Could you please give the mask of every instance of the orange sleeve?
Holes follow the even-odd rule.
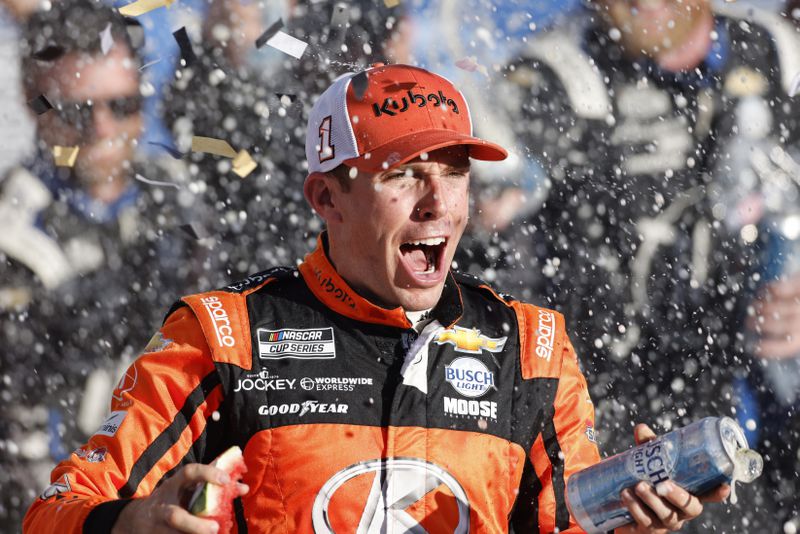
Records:
[[[51,475],[51,484],[28,510],[23,525],[23,532],[41,534],[54,533],[109,532],[123,507],[133,498],[149,495],[163,477],[180,464],[203,432],[209,419],[222,401],[221,385],[207,343],[197,319],[188,307],[183,307],[172,313],[150,342],[143,353],[130,367],[112,394],[111,411],[107,419],[85,445],[55,467]]]
[[[539,526],[541,532],[549,532],[558,528],[560,532],[584,532],[569,513],[566,503],[566,483],[572,474],[600,461],[600,456],[594,435],[594,407],[589,395],[586,381],[579,367],[577,356],[565,332],[563,332],[561,368],[553,408],[552,422],[546,422],[531,451],[531,459],[542,486],[539,496]]]

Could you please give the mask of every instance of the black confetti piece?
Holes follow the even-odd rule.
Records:
[[[37,115],[41,115],[54,108],[48,100],[42,93],[36,97],[28,101],[28,105]]]
[[[32,54],[33,58],[40,61],[53,61],[59,58],[64,55],[66,51],[63,47],[56,45],[49,45],[44,48]]]
[[[173,34],[179,46],[181,52],[181,56],[185,63],[185,66],[190,66],[196,62],[197,58],[192,47],[191,42],[187,33],[185,26],[175,31]]]
[[[270,39],[284,26],[282,19],[279,19],[274,23],[258,37],[255,43],[256,48],[259,49],[263,47],[269,39]]]
[[[147,143],[149,144],[161,147],[169,153],[173,158],[177,159],[181,159],[185,156],[178,149],[173,146],[163,143],[151,141]]]
[[[203,225],[197,222],[190,222],[190,223],[181,225],[179,228],[181,230],[187,235],[191,238],[195,240],[201,240],[210,237],[210,235],[207,231],[203,226]]]
[[[362,100],[366,91],[368,87],[368,77],[366,71],[361,71],[352,78],[351,83],[353,87],[354,93],[357,100]]]

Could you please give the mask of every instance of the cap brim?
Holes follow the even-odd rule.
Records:
[[[491,161],[500,161],[505,159],[508,155],[507,151],[499,145],[472,136],[456,133],[451,130],[425,130],[394,139],[389,143],[375,149],[361,157],[345,160],[345,164],[365,172],[378,172],[390,169],[414,159],[424,153],[429,153],[435,150],[452,146],[467,146],[469,150],[469,157],[480,160]]]

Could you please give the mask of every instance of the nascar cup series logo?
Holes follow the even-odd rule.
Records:
[[[449,365],[445,367],[445,375],[446,381],[450,383],[457,392],[464,396],[472,398],[482,397],[489,389],[495,387],[494,375],[480,360],[470,357],[459,357],[452,361]]]

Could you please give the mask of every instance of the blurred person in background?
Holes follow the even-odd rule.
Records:
[[[0,531],[18,530],[26,502],[49,483],[47,475],[54,462],[63,459],[103,421],[106,396],[117,382],[117,367],[146,344],[149,330],[162,319],[154,309],[167,303],[162,295],[188,289],[197,278],[196,265],[189,256],[196,244],[176,233],[190,199],[182,188],[180,168],[137,159],[136,144],[142,129],[139,60],[129,38],[125,22],[110,8],[89,0],[72,0],[32,15],[25,25],[22,42],[22,75],[27,101],[43,95],[53,108],[42,107],[37,118],[37,153],[27,164],[12,168],[0,185],[0,332],[5,346],[0,366],[2,406],[0,432]],[[54,147],[78,148],[74,162],[55,161]]]
[[[34,131],[33,122],[26,111],[19,74],[19,26],[39,5],[39,0],[0,0],[0,63],[4,66],[3,75],[0,79],[0,145],[0,176],[4,175],[9,169],[31,152]]]
[[[635,419],[654,420],[668,430],[705,415],[727,414],[733,404],[754,445],[768,454],[766,490],[753,497],[750,517],[730,529],[747,531],[762,519],[767,530],[797,514],[797,409],[766,417],[768,408],[774,388],[764,377],[768,359],[798,354],[798,279],[769,282],[764,272],[768,214],[797,211],[797,164],[789,157],[796,148],[798,115],[789,94],[794,76],[800,71],[800,42],[794,28],[776,14],[751,7],[720,6],[717,12],[707,0],[596,0],[582,15],[532,39],[521,60],[509,66],[504,93],[496,98],[511,112],[520,141],[548,172],[550,190],[539,212],[518,214],[514,224],[499,236],[501,286],[526,298],[543,293],[578,329],[573,338],[579,353],[584,354],[593,393],[598,399],[599,428],[609,432],[604,451],[613,453],[627,446],[610,440],[616,426],[628,426]],[[603,394],[624,384],[628,397],[611,399]],[[702,528],[728,528],[716,517]],[[775,503],[781,520],[768,516],[769,504]],[[797,372],[788,379],[800,384]],[[487,229],[502,230],[500,223]]]
[[[264,264],[294,264],[314,242],[320,227],[298,189],[286,185],[297,172],[303,172],[305,133],[309,105],[342,71],[362,69],[375,62],[404,62],[407,58],[407,33],[402,5],[392,8],[370,1],[345,2],[293,0],[261,3],[230,0],[213,0],[199,38],[191,43],[198,60],[177,72],[176,80],[165,95],[167,122],[175,137],[178,150],[188,151],[193,135],[226,139],[236,150],[247,149],[260,166],[244,180],[231,171],[230,160],[196,152],[190,155],[193,179],[212,214],[206,220],[215,239],[212,254],[219,266],[220,284],[230,277],[242,277]],[[280,30],[308,44],[300,60],[269,46],[255,47],[256,39],[277,20],[285,22]]]

